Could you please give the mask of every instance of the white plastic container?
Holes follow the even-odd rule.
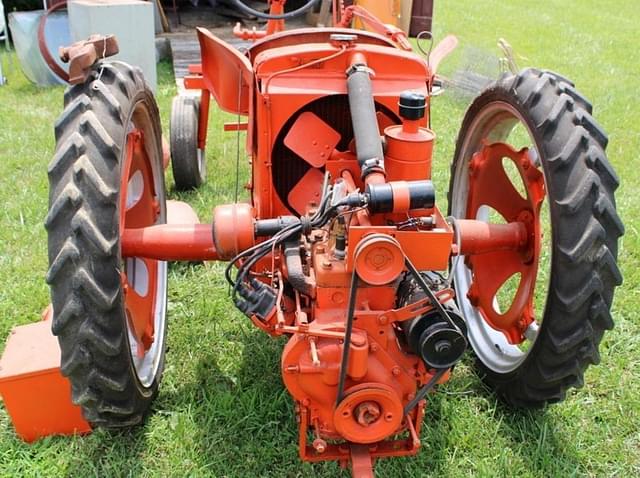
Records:
[[[118,41],[120,53],[113,58],[141,67],[146,80],[154,92],[157,84],[155,41],[154,14],[154,6],[152,2],[148,2],[136,0],[73,0],[68,3],[69,20],[71,33],[73,41],[84,40],[93,34],[114,34]]]

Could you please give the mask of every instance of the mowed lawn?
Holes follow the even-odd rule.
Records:
[[[637,192],[640,179],[639,42],[640,9],[635,1],[487,0],[438,0],[435,25],[437,39],[454,32],[460,38],[460,50],[442,69],[446,75],[463,66],[470,51],[475,59],[497,55],[496,39],[505,37],[518,53],[520,66],[535,66],[555,70],[570,78],[593,103],[595,116],[610,135],[608,154],[622,181],[616,200],[627,231],[620,244],[619,259],[625,282],[616,295],[614,306],[615,329],[606,335],[601,346],[602,364],[587,371],[584,388],[571,392],[565,402],[537,412],[512,411],[501,405],[475,374],[471,355],[456,369],[453,378],[430,398],[422,435],[423,449],[416,458],[381,460],[377,465],[378,476],[480,476],[495,477],[640,476],[640,248],[640,199]],[[297,431],[292,402],[280,380],[279,359],[283,341],[271,339],[252,327],[246,318],[235,311],[228,298],[220,263],[203,266],[173,265],[170,270],[169,349],[161,392],[145,425],[122,433],[97,432],[85,437],[54,437],[27,446],[16,437],[5,409],[0,404],[0,476],[215,476],[241,477],[350,476],[333,463],[317,465],[302,464],[297,457]],[[2,52],[9,85],[0,87],[0,351],[11,327],[36,321],[50,297],[44,278],[47,266],[44,220],[47,210],[47,164],[54,150],[53,124],[62,107],[63,88],[38,89],[29,83]],[[225,116],[216,112],[211,119],[208,151],[209,181],[200,191],[182,195],[170,193],[193,204],[203,220],[209,220],[214,205],[233,201],[236,136],[221,131]],[[455,139],[467,101],[450,91],[433,102],[433,126],[438,134],[434,180],[440,200],[444,200]],[[171,101],[175,91],[170,65],[161,64],[158,97],[166,133]],[[249,172],[243,154],[242,174]]]

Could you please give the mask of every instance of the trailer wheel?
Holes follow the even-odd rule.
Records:
[[[48,169],[50,189],[48,214],[45,221],[48,237],[49,268],[46,279],[50,285],[54,314],[52,329],[61,344],[61,372],[71,380],[73,402],[81,406],[85,417],[93,426],[116,427],[130,426],[141,422],[157,392],[164,363],[166,323],[167,267],[165,262],[121,256],[120,237],[124,228],[138,228],[166,222],[166,212],[160,118],[153,95],[146,85],[140,70],[119,62],[97,64],[84,84],[69,87],[65,93],[65,107],[55,126],[56,150]]]
[[[616,211],[614,193],[619,181],[605,155],[607,136],[591,115],[591,106],[566,79],[550,72],[528,69],[517,75],[506,75],[479,95],[466,113],[458,139],[451,174],[449,213],[456,218],[480,219],[491,222],[524,222],[530,239],[523,251],[500,251],[453,260],[453,274],[458,304],[467,322],[469,338],[485,381],[509,404],[522,407],[538,407],[564,399],[568,388],[582,386],[585,368],[600,361],[598,348],[605,331],[614,327],[610,311],[615,287],[623,281],[616,262],[618,239],[625,230]]]
[[[206,160],[205,151],[198,148],[199,105],[197,99],[192,97],[179,95],[173,99],[170,126],[170,142],[173,174],[177,190],[190,190],[198,188],[206,179]]]

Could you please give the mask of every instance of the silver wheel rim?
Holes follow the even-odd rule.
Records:
[[[158,260],[154,306],[154,339],[151,345],[142,357],[138,357],[138,344],[129,320],[126,320],[127,328],[127,337],[132,361],[137,378],[141,385],[146,388],[151,387],[157,377],[163,357],[166,332],[167,269],[167,262]],[[165,224],[167,219],[164,183],[164,172],[161,161],[154,161],[153,158],[161,157],[161,149],[154,152],[155,145],[150,145],[146,140],[144,145],[151,163],[154,185],[154,189],[157,193],[160,205],[160,212],[154,224]],[[149,279],[147,271],[139,270],[140,258],[132,257],[123,260],[127,281],[136,291],[145,290],[149,293],[154,293],[148,290]],[[126,132],[133,130],[137,118],[142,117],[140,128],[144,131],[146,138],[153,138],[155,132],[144,127],[151,123],[144,108],[140,107],[140,102],[135,109]],[[129,181],[127,188],[127,209],[136,203],[129,201],[130,195],[134,198],[142,197],[142,190],[145,186],[144,182],[133,181],[135,174]],[[135,273],[129,274],[131,268],[136,269]]]
[[[197,151],[197,162],[198,174],[201,179],[204,179],[205,169],[205,153],[203,149],[198,148]]]
[[[529,342],[527,351],[523,351],[519,346],[510,344],[504,334],[490,326],[476,307],[471,304],[467,297],[471,282],[471,272],[466,265],[463,256],[460,260],[454,261],[452,272],[454,278],[456,291],[456,300],[467,324],[469,340],[476,354],[483,364],[493,371],[502,374],[512,372],[526,359],[534,344],[539,332],[539,325],[535,321],[525,334]],[[504,140],[518,123],[522,124],[528,134],[532,152],[537,156],[536,166],[540,164],[538,147],[531,132],[521,114],[506,102],[493,102],[479,112],[467,130],[472,133],[464,139],[454,176],[451,198],[451,215],[457,218],[465,218],[469,181],[468,167],[470,158],[482,146],[481,139],[486,138],[492,143]],[[481,208],[476,219],[488,222],[488,211]]]

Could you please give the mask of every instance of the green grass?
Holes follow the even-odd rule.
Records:
[[[615,329],[606,335],[601,346],[602,365],[588,369],[583,389],[572,392],[564,403],[539,412],[513,412],[500,405],[475,375],[469,359],[457,368],[451,381],[430,399],[422,435],[423,449],[416,458],[384,460],[377,464],[378,476],[482,476],[491,477],[640,476],[640,345],[637,330],[640,325],[640,256],[639,248],[640,208],[638,198],[640,129],[637,32],[640,19],[636,2],[583,0],[579,2],[549,1],[452,0],[437,3],[436,36],[452,31],[460,37],[461,49],[442,69],[449,74],[463,61],[465,47],[497,54],[496,39],[504,36],[522,57],[521,66],[537,66],[555,70],[573,79],[594,105],[595,116],[610,135],[609,156],[622,181],[616,200],[628,232],[621,242],[619,260],[626,281],[614,300]],[[334,464],[310,465],[298,461],[293,405],[280,380],[279,357],[283,342],[265,337],[232,309],[221,274],[222,265],[201,267],[173,266],[170,271],[169,348],[162,390],[145,425],[119,435],[100,431],[83,438],[52,437],[28,446],[15,437],[5,410],[0,406],[0,476],[319,476],[349,476]],[[46,166],[54,148],[52,124],[62,108],[62,88],[39,89],[29,84],[15,66],[11,71],[3,54],[9,85],[0,88],[0,270],[0,338],[6,337],[13,326],[36,321],[50,298],[43,278],[47,267],[45,230],[42,225],[47,208]],[[212,116],[208,150],[209,182],[198,192],[179,196],[194,204],[203,219],[209,218],[214,205],[234,200],[235,134],[221,132],[223,116]],[[447,94],[435,101],[433,126],[438,134],[434,178],[440,199],[445,197],[454,142],[466,104]],[[158,98],[166,131],[174,87],[169,65],[160,65]],[[247,161],[242,156],[243,174],[247,174]]]

